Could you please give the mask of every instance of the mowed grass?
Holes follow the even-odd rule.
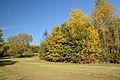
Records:
[[[63,63],[56,63],[52,62],[40,61],[35,57],[31,58],[20,58],[4,59],[0,59],[0,80],[120,80],[120,64],[81,64]]]

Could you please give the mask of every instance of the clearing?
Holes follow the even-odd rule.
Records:
[[[81,64],[63,63],[56,63],[52,62],[40,61],[36,58],[38,57],[34,57],[32,58],[13,58],[9,59],[9,58],[0,59],[0,80],[120,80],[120,64]]]

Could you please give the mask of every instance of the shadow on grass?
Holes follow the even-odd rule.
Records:
[[[0,73],[0,80],[7,80],[8,78],[3,74],[5,73]]]
[[[3,67],[8,65],[12,65],[16,63],[18,61],[6,60],[1,60],[0,63],[0,67]]]
[[[18,80],[24,80],[25,77],[21,77],[23,78],[17,79]]]

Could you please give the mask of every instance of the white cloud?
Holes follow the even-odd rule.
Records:
[[[8,27],[0,27],[2,29],[4,30],[2,31],[11,30],[17,30],[24,29],[24,26],[10,26]]]

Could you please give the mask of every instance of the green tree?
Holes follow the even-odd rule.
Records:
[[[13,36],[9,37],[7,40],[8,42],[12,42],[22,44],[30,44],[28,43],[32,42],[32,36],[24,33],[20,33],[20,34]]]
[[[44,33],[43,32],[43,37],[46,38],[48,37],[48,33],[46,29]]]
[[[4,52],[4,47],[3,46],[4,44],[2,36],[3,36],[2,29],[0,29],[0,57],[2,57]]]
[[[32,50],[30,48],[29,49],[27,45],[20,44],[16,43],[7,43],[5,44],[6,52],[5,50],[4,55],[10,56],[21,57],[28,56],[32,56],[33,54]]]
[[[20,33],[20,34],[13,36],[12,36],[7,39],[8,43],[6,43],[6,46],[5,46],[7,50],[5,53],[6,55],[13,56],[18,56],[22,57],[27,56],[32,56],[33,54],[31,46],[29,45],[32,40],[32,36],[24,33]]]
[[[31,45],[31,46],[33,53],[38,53],[39,49],[39,46],[35,44]]]
[[[0,42],[4,42],[3,41],[2,35],[3,37],[2,29],[0,29]]]

